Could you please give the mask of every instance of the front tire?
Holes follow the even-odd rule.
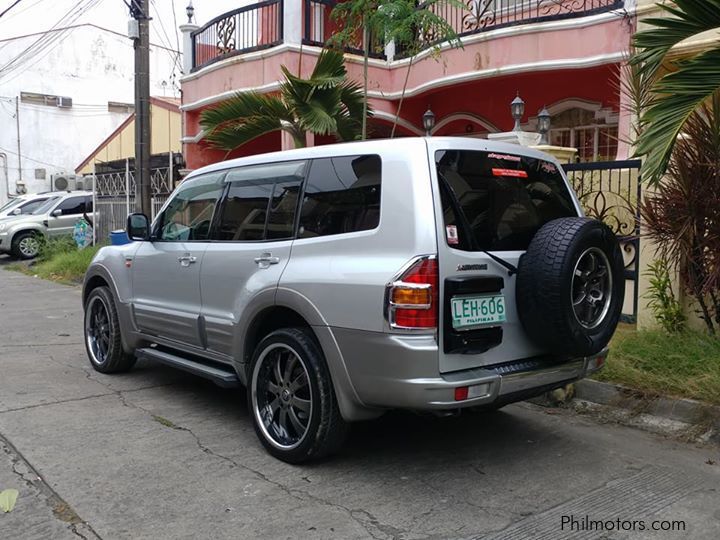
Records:
[[[283,461],[296,464],[312,459],[318,459],[338,451],[343,444],[348,428],[340,413],[327,364],[319,346],[307,330],[299,328],[288,328],[275,331],[263,339],[257,347],[250,365],[248,398],[249,408],[257,436],[270,454]]]
[[[134,356],[127,353],[122,348],[120,324],[114,299],[108,287],[99,287],[92,290],[88,296],[85,306],[84,325],[85,342],[87,353],[93,368],[102,373],[113,373],[127,371],[133,367],[136,360]]]
[[[13,238],[11,250],[13,255],[17,258],[27,260],[37,257],[40,251],[41,243],[42,242],[41,237],[38,233],[30,232],[21,232]]]

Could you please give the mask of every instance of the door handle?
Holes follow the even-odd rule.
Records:
[[[189,254],[185,254],[185,255],[178,257],[178,261],[182,267],[187,267],[191,264],[196,263],[197,259],[196,257]]]
[[[260,268],[267,268],[271,265],[280,263],[280,257],[275,257],[270,253],[263,253],[260,257],[256,257],[254,260],[255,263],[259,265]]]

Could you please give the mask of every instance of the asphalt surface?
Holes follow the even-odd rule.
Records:
[[[508,538],[605,538],[720,539],[720,449],[712,446],[693,446],[559,410],[547,410],[520,403],[491,414],[466,414],[454,419],[440,419],[395,412],[375,421],[355,425],[344,451],[330,460],[307,466],[289,466],[268,456],[257,441],[249,419],[243,391],[223,390],[199,379],[156,365],[141,362],[129,375],[105,376],[91,370],[82,342],[80,291],[0,269],[0,489],[15,488],[21,492],[14,511],[0,514],[0,539],[84,538],[304,538]],[[655,520],[684,521],[684,532],[652,532]],[[603,521],[604,533],[585,518]]]

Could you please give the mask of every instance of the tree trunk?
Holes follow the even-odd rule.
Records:
[[[364,83],[363,115],[362,120],[362,132],[361,139],[366,141],[367,135],[367,122],[368,100],[368,77],[369,55],[369,50],[370,46],[369,39],[369,33],[366,24],[363,24],[364,59],[363,73]]]
[[[409,61],[403,86],[401,96],[392,129],[390,139],[394,138],[394,135],[399,121],[408,82],[410,73],[414,58],[414,55],[411,55]]]

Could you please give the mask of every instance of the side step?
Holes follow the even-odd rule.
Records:
[[[240,384],[237,374],[229,369],[224,369],[209,365],[170,353],[152,348],[137,349],[135,354],[138,359],[147,359],[194,374],[213,381],[219,386],[227,388],[238,387]]]

